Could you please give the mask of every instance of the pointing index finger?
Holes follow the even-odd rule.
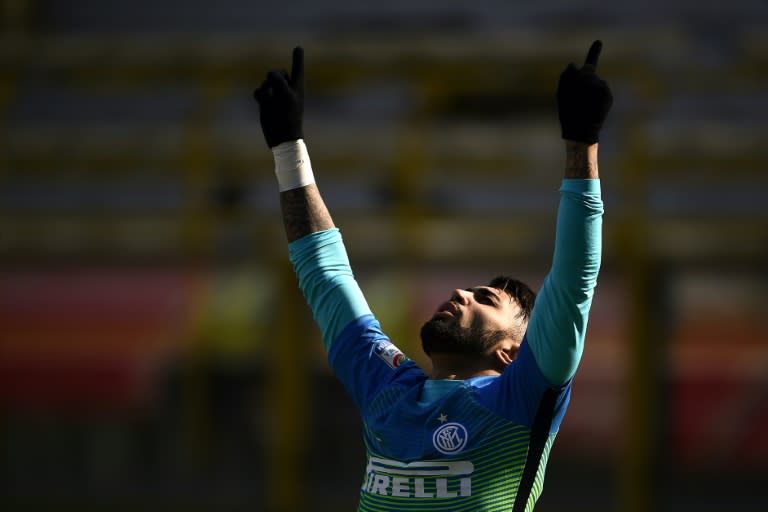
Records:
[[[595,40],[592,44],[589,50],[582,69],[590,69],[594,71],[597,65],[602,49],[602,42],[599,40]]]
[[[297,92],[303,92],[304,84],[304,51],[302,47],[298,46],[294,48],[292,57],[291,84]]]

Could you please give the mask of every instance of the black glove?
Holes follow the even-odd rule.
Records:
[[[592,43],[583,66],[579,69],[572,62],[562,73],[559,80],[557,92],[558,110],[561,127],[562,138],[591,144],[599,141],[600,130],[613,101],[612,94],[606,82],[598,77],[595,71],[602,48],[602,42],[598,40]]]
[[[283,70],[274,70],[269,72],[266,78],[259,88],[254,91],[254,96],[260,107],[260,120],[263,132],[268,146],[272,148],[283,142],[298,140],[303,137],[304,63],[304,54],[301,46],[293,49],[291,77]]]

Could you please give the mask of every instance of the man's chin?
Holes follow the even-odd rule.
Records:
[[[461,344],[459,341],[461,330],[457,324],[452,314],[442,314],[438,312],[428,321],[422,326],[420,334],[424,351],[428,354],[435,352],[454,351],[456,346]]]

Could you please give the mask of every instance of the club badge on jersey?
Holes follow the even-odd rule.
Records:
[[[434,447],[441,453],[445,455],[453,455],[463,450],[467,443],[469,437],[466,429],[462,424],[455,422],[450,422],[444,424],[435,430],[432,437]]]

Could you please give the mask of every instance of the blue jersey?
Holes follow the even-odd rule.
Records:
[[[569,401],[572,378],[581,356],[587,320],[600,263],[602,205],[598,180],[565,180],[562,187],[553,264],[541,288],[517,357],[500,376],[488,376],[462,380],[432,380],[391,342],[375,319],[353,277],[338,229],[318,232],[291,243],[289,250],[300,284],[321,329],[331,365],[355,403],[363,419],[367,462],[360,492],[359,511],[406,510],[472,511],[531,510],[541,492],[547,459]]]

